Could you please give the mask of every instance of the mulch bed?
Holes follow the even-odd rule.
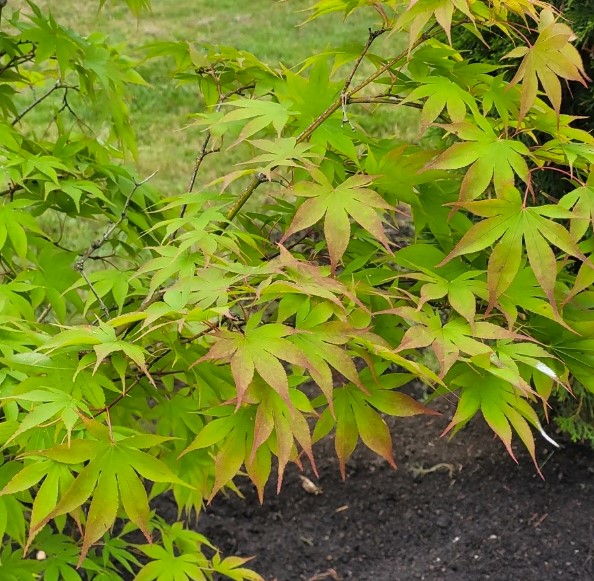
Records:
[[[394,472],[385,462],[364,449],[358,450],[347,466],[347,481],[341,480],[331,440],[318,445],[319,480],[305,472],[322,490],[318,495],[305,490],[297,467],[289,466],[281,494],[277,496],[272,481],[263,506],[259,504],[252,485],[246,480],[237,481],[246,500],[232,495],[218,497],[199,517],[198,528],[226,554],[255,555],[250,565],[270,581],[324,580],[393,581],[421,580],[442,581],[555,581],[594,580],[594,451],[567,443],[557,452],[539,438],[538,454],[545,480],[540,479],[529,457],[518,448],[519,464],[515,464],[479,417],[452,440],[438,437],[448,420],[447,414],[442,417],[419,417],[395,420],[392,425],[398,469]],[[164,497],[157,508],[162,515],[174,514],[175,508]]]

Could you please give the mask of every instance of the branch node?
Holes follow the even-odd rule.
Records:
[[[348,123],[352,131],[355,131],[355,127],[350,121],[347,112],[347,106],[349,101],[349,97],[348,93],[344,92],[341,95],[341,102],[342,116],[341,125],[343,126]]]

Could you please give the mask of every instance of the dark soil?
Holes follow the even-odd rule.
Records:
[[[393,427],[396,457],[400,467],[395,471],[366,450],[359,450],[347,466],[347,481],[342,483],[331,442],[323,442],[318,451],[321,494],[306,493],[296,467],[289,466],[281,495],[275,495],[273,482],[262,507],[249,481],[239,483],[246,500],[232,496],[219,498],[200,516],[199,527],[224,553],[256,556],[250,565],[270,581],[324,580],[397,581],[417,580],[472,581],[487,579],[495,581],[594,580],[594,453],[587,448],[567,445],[551,454],[551,447],[543,441],[538,452],[545,480],[540,479],[529,457],[519,449],[517,466],[481,420],[474,421],[451,441],[438,438],[449,418],[419,417],[397,420]],[[426,469],[441,463],[451,464],[423,474],[414,469],[420,465]]]

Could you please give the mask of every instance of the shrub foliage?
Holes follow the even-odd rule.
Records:
[[[123,161],[136,150],[128,115],[130,84],[144,84],[137,63],[99,34],[81,37],[30,2],[22,13],[3,10],[0,33],[1,245],[0,328],[0,578],[5,579],[122,579],[261,579],[238,557],[222,557],[207,539],[180,523],[166,523],[149,507],[149,500],[170,492],[182,513],[198,511],[222,489],[235,490],[235,477],[248,476],[262,495],[274,468],[279,489],[287,463],[315,465],[313,445],[332,436],[342,472],[359,441],[394,465],[391,436],[384,417],[434,413],[398,389],[416,377],[438,394],[456,394],[458,407],[445,432],[455,433],[479,412],[513,457],[512,437],[518,437],[536,463],[535,438],[550,439],[542,427],[551,394],[594,393],[594,277],[592,224],[594,219],[594,138],[562,113],[562,82],[588,82],[571,30],[548,3],[537,0],[320,0],[310,9],[309,18],[360,15],[374,25],[356,48],[333,47],[295,67],[273,66],[240,49],[169,41],[145,47],[143,59],[170,59],[180,84],[194,84],[203,104],[191,121],[205,129],[186,192],[154,191],[147,176],[136,177]],[[495,29],[515,43],[504,62],[514,73],[506,78],[501,66],[471,62],[450,41],[463,28],[480,38]],[[421,144],[403,142],[396,129],[380,136],[369,121],[386,107],[419,110]],[[563,174],[573,187],[559,200],[538,190],[536,176],[551,171]],[[204,167],[218,157],[219,178],[202,179]],[[148,8],[147,0],[126,0],[135,12]]]

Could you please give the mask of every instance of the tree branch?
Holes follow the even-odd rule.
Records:
[[[198,155],[196,158],[195,163],[188,187],[187,192],[191,193],[195,185],[198,173],[204,159],[210,154],[220,150],[218,147],[210,150],[207,149],[213,135],[208,131]],[[241,95],[245,91],[255,87],[254,82],[230,91],[220,96],[214,111],[219,112],[227,99],[234,95]],[[181,209],[180,214],[180,218],[184,216],[187,209],[187,204],[184,204]],[[175,238],[177,234],[177,230],[172,237]]]
[[[68,89],[68,86],[62,84],[62,82],[59,78],[51,88],[38,98],[34,101],[26,108],[14,118],[11,124],[13,126],[20,122],[20,120],[38,105],[53,93],[57,90],[61,88]]]
[[[296,138],[297,143],[301,143],[309,139],[314,132],[319,127],[346,102],[348,103],[352,96],[366,87],[387,71],[406,58],[414,48],[428,40],[431,36],[431,32],[436,26],[432,26],[425,34],[421,35],[413,45],[385,63],[377,70],[353,88],[348,89],[357,70],[362,60],[372,43],[379,34],[370,33],[370,36],[361,55],[357,60],[345,83],[347,90],[343,90],[338,98],[332,103],[306,128]],[[262,174],[257,174],[250,182],[227,214],[227,224],[221,227],[225,229],[230,221],[232,221],[260,184],[267,180],[261,178]]]
[[[153,177],[157,172],[155,172],[140,182],[135,182],[132,190],[126,198],[123,208],[118,219],[114,222],[108,225],[100,239],[93,242],[89,248],[77,259],[74,265],[74,270],[80,273],[94,295],[102,309],[106,317],[109,318],[109,310],[103,302],[94,288],[91,282],[85,274],[84,269],[86,261],[93,258],[93,254],[105,244],[115,230],[121,224],[125,217],[130,203],[133,196],[139,188]]]

